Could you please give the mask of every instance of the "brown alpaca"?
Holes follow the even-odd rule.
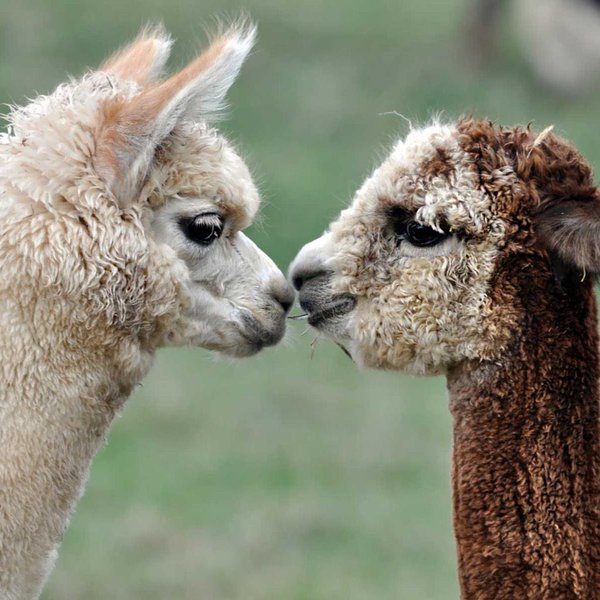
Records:
[[[419,374],[446,373],[454,423],[453,490],[460,587],[464,599],[600,599],[600,478],[598,337],[593,272],[600,270],[600,196],[593,185],[590,168],[572,146],[548,132],[538,137],[526,128],[503,129],[488,122],[465,120],[450,126],[435,125],[409,134],[357,192],[354,202],[322,237],[304,247],[292,265],[291,274],[311,324],[345,349],[357,363],[369,367],[398,369]]]

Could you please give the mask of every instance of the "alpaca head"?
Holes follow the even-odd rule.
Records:
[[[228,141],[209,123],[223,106],[225,98],[254,42],[254,28],[241,26],[226,31],[184,69],[167,78],[160,77],[172,43],[162,29],[145,30],[137,40],[106,62],[99,70],[58,88],[56,92],[12,113],[7,143],[15,148],[17,167],[2,175],[27,196],[27,201],[49,211],[48,221],[61,214],[64,228],[76,228],[69,216],[77,213],[80,230],[69,235],[95,237],[80,243],[102,245],[104,238],[110,238],[100,259],[105,266],[124,257],[147,278],[143,282],[123,281],[118,290],[131,296],[111,301],[112,306],[137,307],[144,315],[122,317],[151,328],[157,344],[193,344],[230,355],[246,356],[279,341],[284,333],[285,315],[293,300],[293,290],[273,262],[242,232],[252,221],[259,207],[259,195],[246,165]],[[79,269],[85,269],[75,256],[72,270],[56,267],[72,289]],[[123,224],[122,232],[102,233],[117,222]]]
[[[312,326],[344,348],[357,363],[370,367],[399,369],[414,373],[442,373],[466,360],[493,360],[506,346],[518,329],[523,310],[519,281],[546,279],[557,286],[581,284],[577,270],[591,272],[600,269],[600,202],[591,181],[591,170],[573,147],[547,131],[538,137],[527,128],[506,129],[470,119],[451,125],[436,124],[412,132],[395,146],[391,153],[358,190],[350,207],[342,212],[323,236],[305,246],[293,262],[290,274]],[[515,279],[515,270],[523,276]]]

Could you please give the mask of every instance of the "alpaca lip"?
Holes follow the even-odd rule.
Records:
[[[246,330],[241,332],[242,335],[255,350],[258,351],[267,346],[271,346],[276,344],[282,339],[285,329],[283,324],[272,330],[267,329],[257,318],[252,315],[247,313],[242,313],[242,320]],[[283,317],[281,320],[284,325],[285,322]]]
[[[322,307],[318,307],[318,310],[314,310],[314,305],[307,307],[303,306],[308,314],[308,324],[314,327],[317,327],[324,322],[333,318],[345,315],[354,309],[356,305],[356,298],[350,295],[345,294],[343,295],[337,296],[329,303]]]

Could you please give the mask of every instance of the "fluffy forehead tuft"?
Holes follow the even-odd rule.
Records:
[[[456,148],[457,129],[453,125],[434,122],[426,127],[411,129],[404,140],[399,140],[393,148],[390,158],[410,169],[416,166],[431,159],[436,153],[439,147],[448,151]]]
[[[436,123],[423,128],[414,129],[402,140],[398,141],[387,158],[365,183],[357,194],[353,209],[364,214],[382,214],[391,209],[400,208],[414,213],[417,221],[438,228],[443,224],[455,230],[460,230],[475,235],[487,233],[497,228],[492,210],[491,199],[480,186],[479,176],[472,156],[462,148],[459,142],[460,135],[456,126]]]
[[[178,127],[160,149],[157,156],[157,171],[160,181],[151,199],[152,207],[158,207],[170,198],[177,197],[199,199],[213,206],[231,221],[233,226],[239,229],[246,227],[252,220],[259,209],[260,197],[247,166],[228,140],[215,129],[200,123],[186,123]]]

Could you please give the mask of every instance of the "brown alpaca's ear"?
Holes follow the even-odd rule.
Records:
[[[597,193],[590,197],[573,199],[566,199],[542,211],[537,218],[537,234],[540,240],[545,247],[567,265],[590,273],[600,273],[600,198]]]
[[[591,166],[572,144],[552,133],[552,126],[536,136],[529,128],[516,128],[509,132],[509,137],[504,146],[512,152],[517,175],[523,181],[535,188],[539,203],[535,223],[537,237],[555,261],[561,263],[560,269],[576,269],[594,273],[600,273],[600,195],[593,183]]]
[[[133,81],[144,86],[160,77],[170,53],[172,41],[161,25],[144,28],[136,39],[130,44],[113,55],[101,66],[99,70],[125,80]]]
[[[227,91],[235,80],[245,59],[253,46],[255,35],[255,27],[234,27],[219,37],[201,54],[181,71],[161,83],[149,86],[134,98],[110,100],[104,107],[101,124],[96,145],[95,168],[123,207],[135,201],[148,174],[156,149],[180,122],[205,120],[222,109]]]

